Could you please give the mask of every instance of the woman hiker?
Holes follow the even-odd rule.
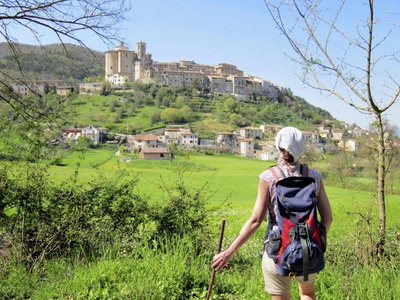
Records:
[[[237,250],[245,243],[246,243],[259,227],[268,213],[268,221],[275,225],[277,221],[277,216],[275,208],[276,179],[273,173],[269,169],[260,174],[260,178],[258,188],[258,193],[251,217],[247,221],[242,228],[238,236],[227,249],[214,256],[212,266],[216,270],[222,269],[229,261]],[[282,171],[286,177],[295,176],[301,176],[299,158],[305,153],[305,138],[302,132],[296,128],[292,127],[285,127],[279,131],[276,137],[276,147],[280,153],[277,165]],[[292,277],[282,276],[277,273],[274,261],[270,259],[264,249],[262,257],[262,268],[265,284],[265,291],[270,294],[273,300],[285,300],[290,299],[290,293],[292,281]],[[312,168],[308,168],[308,176],[315,179],[317,200],[317,208],[320,218],[320,222],[328,231],[332,222],[332,214],[331,207],[320,174]],[[293,277],[298,283],[300,295],[302,300],[309,299],[316,299],[314,282],[316,278],[316,273],[309,274],[307,282],[300,276]]]

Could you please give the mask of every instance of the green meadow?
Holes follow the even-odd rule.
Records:
[[[17,295],[13,299],[205,299],[211,274],[211,260],[214,252],[196,254],[189,240],[184,239],[162,242],[164,251],[154,251],[156,247],[142,246],[136,253],[123,257],[117,255],[117,246],[105,249],[102,259],[73,263],[62,260],[48,261],[43,266],[46,275],[27,274],[22,267],[14,267],[0,282],[0,295]],[[213,195],[208,200],[207,206],[216,207],[214,226],[215,245],[210,245],[210,249],[217,249],[220,221],[226,221],[222,248],[227,247],[235,237],[250,214],[256,197],[259,174],[276,162],[254,160],[228,155],[209,155],[190,153],[178,155],[174,161],[142,160],[133,155],[118,156],[114,154],[117,149],[90,149],[84,152],[74,152],[63,159],[63,166],[49,166],[49,175],[54,184],[68,182],[77,170],[79,181],[90,181],[102,174],[123,180],[132,176],[140,180],[134,188],[151,203],[163,203],[167,193],[157,184],[162,181],[173,184],[179,178],[190,186],[200,188],[207,183]],[[373,194],[363,191],[337,188],[327,185],[326,189],[333,209],[334,221],[328,236],[328,249],[326,255],[326,268],[319,275],[317,282],[317,295],[319,299],[400,299],[400,277],[398,268],[400,261],[400,221],[398,217],[400,206],[400,196],[387,194],[387,204],[388,258],[377,264],[371,263],[369,259],[378,226],[378,206]],[[211,299],[269,299],[264,290],[259,256],[266,224],[235,254],[228,267],[216,274]],[[299,297],[296,285],[292,285],[293,300]],[[120,160],[124,157],[131,159],[128,163]],[[23,294],[21,290],[26,290],[26,298]]]
[[[191,186],[200,187],[207,182],[210,189],[214,191],[213,197],[209,199],[209,206],[218,206],[223,203],[227,203],[227,210],[231,209],[235,211],[233,215],[226,213],[224,214],[228,222],[233,222],[235,226],[228,225],[226,229],[228,234],[232,231],[232,234],[237,233],[241,224],[250,214],[257,195],[258,176],[270,166],[274,165],[276,161],[263,161],[228,155],[206,155],[191,153],[184,155],[178,155],[175,160],[142,160],[134,156],[125,155],[115,156],[116,149],[91,149],[84,152],[74,152],[63,161],[64,166],[51,166],[49,170],[52,180],[58,184],[69,179],[79,165],[79,180],[88,181],[94,178],[100,173],[118,177],[121,172],[128,176],[133,176],[139,178],[139,183],[135,188],[143,195],[151,201],[158,201],[164,197],[165,191],[159,188],[157,183],[162,179],[173,182],[177,177],[176,171],[178,167],[183,173],[182,179]],[[340,235],[352,225],[347,222],[360,222],[367,214],[373,217],[373,221],[377,220],[378,206],[373,194],[366,191],[354,190],[325,186],[333,209],[335,221],[332,226],[331,236]],[[400,207],[400,195],[387,194],[387,222],[389,227],[400,228],[397,212]],[[131,162],[122,162],[123,157],[131,158]],[[367,178],[359,178],[358,180],[371,181]]]

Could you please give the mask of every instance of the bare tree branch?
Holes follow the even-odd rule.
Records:
[[[8,104],[25,118],[29,118],[33,117],[24,100],[15,93],[12,93],[12,83],[16,82],[20,84],[25,84],[27,88],[31,88],[27,83],[29,80],[20,64],[19,58],[22,54],[18,47],[18,38],[15,34],[16,30],[23,30],[25,35],[27,31],[41,46],[44,35],[49,35],[53,34],[64,47],[65,52],[68,52],[65,43],[67,41],[74,41],[87,49],[94,55],[93,51],[88,46],[86,41],[82,38],[81,33],[85,32],[91,32],[109,47],[113,46],[120,41],[120,35],[121,25],[125,18],[124,13],[130,9],[130,4],[125,0],[12,0],[2,0],[0,3],[0,34],[8,44],[12,55],[18,67],[20,73],[18,77],[13,77],[3,73],[0,76],[0,101]],[[45,112],[36,112],[40,115],[45,114]]]
[[[385,243],[386,214],[385,209],[385,177],[387,173],[385,134],[383,115],[400,97],[399,60],[398,56],[397,37],[400,33],[399,23],[391,20],[392,16],[399,16],[394,5],[392,10],[385,8],[376,11],[375,0],[369,0],[365,3],[355,3],[345,0],[326,1],[318,0],[265,0],[266,6],[276,26],[286,38],[297,57],[291,59],[303,67],[303,74],[302,81],[308,85],[323,92],[327,92],[360,111],[374,116],[378,139],[377,147],[378,157],[376,168],[378,175],[376,195],[379,201],[379,240],[377,248],[378,257],[382,257]]]

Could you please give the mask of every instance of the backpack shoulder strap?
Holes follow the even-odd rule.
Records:
[[[309,169],[307,165],[305,164],[300,164],[300,172],[303,177],[307,177],[309,173]]]
[[[273,166],[269,168],[273,174],[277,182],[278,181],[282,179],[286,178],[286,177],[281,169],[276,165],[274,166]]]
[[[273,174],[277,182],[278,181],[285,178],[287,178],[286,177],[281,169],[276,165],[274,165],[269,168]],[[302,177],[307,177],[309,173],[309,170],[308,166],[304,164],[300,164],[300,173]]]

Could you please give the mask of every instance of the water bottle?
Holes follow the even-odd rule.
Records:
[[[268,247],[267,251],[268,257],[272,259],[276,262],[278,257],[278,253],[280,248],[281,242],[281,233],[277,226],[275,225],[269,233],[268,237],[269,237]]]

